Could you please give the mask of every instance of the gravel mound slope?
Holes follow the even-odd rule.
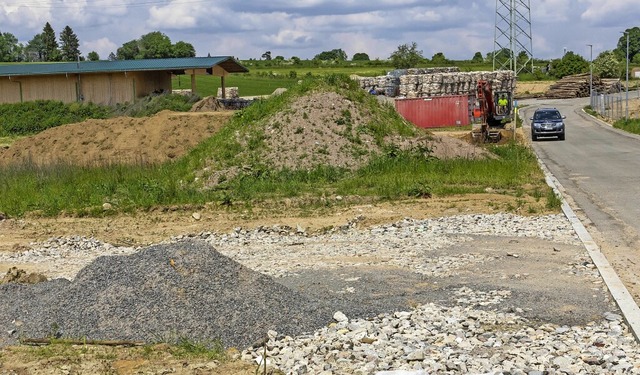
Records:
[[[182,338],[205,342],[220,338],[225,346],[243,348],[266,337],[267,331],[276,329],[283,334],[295,335],[314,330],[331,321],[333,312],[323,305],[285,287],[269,277],[249,269],[221,254],[202,241],[186,240],[175,243],[151,246],[133,255],[100,257],[82,270],[73,282],[60,279],[31,286],[17,285],[1,285],[0,292],[6,300],[21,301],[14,305],[6,304],[0,307],[0,326],[5,327],[0,335],[11,335],[0,340],[0,344],[14,343],[17,338],[63,337],[102,340],[128,340],[150,342],[175,342]]]

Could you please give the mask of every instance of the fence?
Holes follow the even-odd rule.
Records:
[[[591,108],[600,115],[615,121],[623,119],[627,116],[628,103],[627,102],[627,94],[625,91],[610,94],[600,93],[594,90],[591,100]],[[640,90],[628,93],[629,101],[640,97]],[[640,113],[629,112],[629,118],[640,118]]]

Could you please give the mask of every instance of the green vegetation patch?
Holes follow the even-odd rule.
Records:
[[[625,119],[624,119],[616,121],[613,125],[614,127],[625,131],[631,133],[636,134],[640,134],[640,119],[631,119],[627,120]]]
[[[259,101],[236,113],[228,124],[181,159],[158,166],[140,165],[106,165],[99,167],[82,167],[60,164],[43,167],[30,164],[0,168],[0,210],[11,216],[20,216],[30,212],[37,212],[49,216],[61,214],[96,216],[150,209],[158,206],[181,205],[189,206],[211,204],[245,210],[283,198],[295,198],[302,208],[324,206],[331,203],[323,197],[338,193],[347,200],[377,201],[486,192],[488,188],[493,192],[521,197],[528,195],[537,200],[548,199],[550,190],[532,152],[528,147],[512,143],[488,147],[498,157],[479,160],[457,159],[438,161],[426,147],[402,150],[384,141],[389,136],[414,136],[420,131],[403,120],[391,106],[381,104],[358,88],[348,77],[327,75],[321,79],[303,80],[282,95]],[[354,131],[370,134],[379,144],[382,151],[361,169],[349,170],[329,165],[319,165],[309,169],[274,168],[269,162],[259,158],[265,146],[265,122],[272,116],[287,110],[296,98],[323,90],[333,90],[370,113],[370,121]],[[209,177],[223,170],[228,171],[215,186],[205,186]],[[345,129],[351,115],[342,112]],[[355,143],[357,133],[351,133]],[[107,202],[109,209],[102,207]]]
[[[65,124],[84,121],[89,118],[105,119],[110,116],[111,108],[100,106],[91,103],[83,104],[78,103],[68,104],[58,101],[39,101],[0,105],[0,137],[34,134],[50,128]]]

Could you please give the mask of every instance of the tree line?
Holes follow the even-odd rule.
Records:
[[[41,33],[36,34],[26,45],[20,43],[14,35],[8,32],[0,32],[0,62],[47,62],[70,61],[99,61],[100,57],[97,52],[92,51],[83,56],[80,51],[80,43],[79,39],[71,27],[67,25],[58,36],[48,21],[44,26]],[[173,44],[168,36],[158,31],[154,31],[125,43],[114,52],[109,53],[108,60],[121,60],[167,58],[190,57],[196,57],[195,48],[189,43],[180,41]]]
[[[628,28],[619,39],[615,49],[601,52],[593,61],[593,65],[583,57],[571,51],[566,52],[561,58],[545,61],[538,60],[539,66],[532,74],[538,78],[550,77],[559,78],[569,75],[587,72],[592,66],[594,74],[603,78],[612,78],[621,77],[625,71],[627,55],[631,63],[640,64],[640,27]],[[43,61],[65,61],[100,60],[100,56],[93,50],[85,56],[81,56],[79,39],[70,26],[65,26],[58,37],[48,21],[40,34],[35,35],[26,45],[22,45],[13,34],[0,31],[0,62]],[[152,59],[159,58],[196,57],[195,48],[189,43],[180,41],[173,44],[168,36],[157,30],[125,43],[114,52],[109,53],[108,60]],[[423,52],[419,50],[416,42],[399,45],[384,63],[388,63],[398,69],[417,67],[427,64],[445,66],[457,63],[446,58],[443,52],[437,52],[430,59],[423,56]],[[333,49],[316,54],[310,62],[314,64],[349,62],[347,53],[341,49]],[[268,66],[289,64],[300,65],[302,60],[295,56],[288,60],[281,56],[272,57],[271,51],[265,51],[259,60]],[[481,52],[477,51],[469,61],[478,64],[492,62],[494,57],[502,59],[509,58],[510,51],[491,51],[484,56]],[[353,54],[351,62],[371,62],[369,55],[361,52]],[[522,63],[531,60],[524,51],[516,59]],[[627,34],[629,38],[629,47],[627,51]]]

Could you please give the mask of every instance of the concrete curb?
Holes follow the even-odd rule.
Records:
[[[538,161],[546,177],[547,184],[552,187],[555,193],[562,197],[562,208],[563,212],[570,222],[589,254],[608,288],[610,293],[623,314],[624,318],[635,338],[637,342],[640,342],[640,309],[622,282],[619,277],[589,233],[567,202],[562,192],[564,189],[557,179],[552,175],[544,163],[538,157]]]

